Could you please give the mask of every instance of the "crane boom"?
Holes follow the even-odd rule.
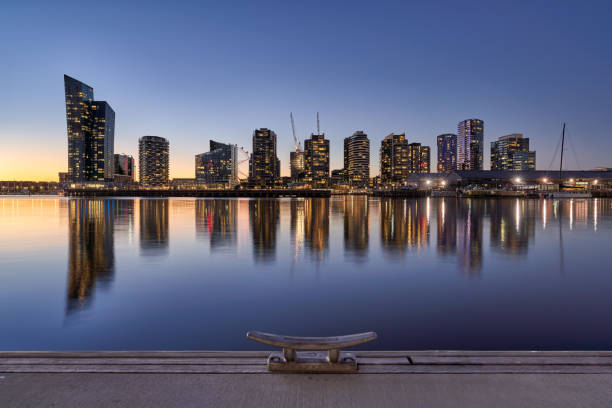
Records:
[[[291,120],[292,132],[296,150],[296,152],[300,152],[301,151],[299,142],[296,136],[294,121],[293,115],[291,111],[290,116]]]

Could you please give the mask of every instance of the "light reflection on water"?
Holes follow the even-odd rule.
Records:
[[[301,335],[329,335],[376,329],[381,337],[374,349],[448,348],[517,349],[612,348],[611,251],[612,199],[566,200],[425,198],[421,199],[369,199],[360,195],[323,199],[128,199],[0,198],[0,246],[0,324],[0,349],[258,349],[243,338],[249,328]]]

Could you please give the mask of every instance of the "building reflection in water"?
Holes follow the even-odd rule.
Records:
[[[479,276],[482,268],[482,261],[483,255],[482,251],[483,237],[483,219],[485,215],[485,200],[473,199],[467,199],[458,201],[458,230],[457,249],[458,253],[457,257],[458,265],[462,271],[471,276]]]
[[[114,230],[117,225],[122,232],[129,233],[125,226],[133,226],[133,210],[134,204],[132,200],[73,199],[68,201],[68,221],[69,225],[67,311],[80,309],[86,306],[93,293],[95,287],[104,287],[112,282],[114,275],[115,262],[114,249]]]
[[[411,248],[421,249],[429,245],[429,223],[431,199],[429,198],[424,199],[410,200],[406,206],[407,210],[406,220],[408,224],[407,229],[408,246]]]
[[[413,200],[386,198],[380,199],[380,225],[381,241],[383,249],[388,253],[392,255],[402,255],[405,251],[407,247],[421,249],[429,245],[429,238],[430,206],[431,204],[430,199],[417,199]]]
[[[369,239],[369,201],[367,196],[357,195],[350,196],[344,196],[343,201],[344,206],[343,210],[344,224],[344,242],[345,254],[352,255],[356,261],[365,261],[368,253]]]
[[[381,198],[380,203],[380,222],[381,240],[382,248],[392,255],[404,254],[407,243],[407,233],[406,210],[407,204],[406,200],[387,198]]]
[[[140,230],[140,253],[145,256],[162,255],[168,253],[169,239],[169,203],[168,199],[139,199],[139,206]]]
[[[249,201],[249,215],[253,248],[253,255],[256,262],[267,262],[275,260],[276,252],[276,238],[277,230],[280,219],[280,201],[273,199],[253,199]]]
[[[207,238],[211,248],[235,247],[237,240],[237,215],[238,209],[237,200],[217,199],[209,199],[205,200],[195,200],[195,214],[196,238]]]
[[[505,252],[512,255],[524,255],[527,253],[529,242],[535,235],[535,225],[538,201],[534,200],[514,199],[502,199],[498,200],[488,200],[488,209],[490,217],[490,244],[492,248]]]
[[[455,254],[457,247],[457,200],[454,198],[440,198],[437,203],[437,253],[443,255]]]
[[[304,240],[306,253],[314,259],[318,260],[323,259],[326,254],[328,248],[329,230],[329,199],[323,198],[309,198],[304,201]]]

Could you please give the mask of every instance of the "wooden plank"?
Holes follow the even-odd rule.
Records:
[[[612,374],[612,366],[598,366],[592,365],[588,366],[566,365],[489,365],[381,365],[361,365],[359,368],[359,374]]]
[[[406,357],[358,357],[357,360],[358,364],[363,365],[398,365],[411,364],[409,359]]]
[[[195,365],[267,365],[267,359],[262,357],[224,358],[124,358],[111,358],[100,357],[96,358],[0,358],[0,366],[5,365],[25,364],[26,365],[46,364],[55,365],[118,365],[142,365],[157,364],[178,365],[182,364]]]
[[[271,351],[0,351],[0,358],[22,358],[27,357],[50,358],[96,358],[100,357],[109,358],[158,358],[162,357],[167,358],[199,358],[212,357],[225,358],[248,357],[262,357],[267,358]]]
[[[16,365],[6,365],[0,366],[0,373],[161,373],[184,374],[253,374],[269,373],[266,365],[262,365],[158,365],[76,365],[72,364],[66,365],[37,364],[33,365],[18,364]]]
[[[517,357],[507,356],[417,356],[412,355],[411,359],[414,364],[429,365],[612,365],[612,357],[569,356],[542,356],[538,355],[532,356],[521,356]]]

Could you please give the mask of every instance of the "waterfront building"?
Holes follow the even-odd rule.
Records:
[[[344,139],[344,176],[349,185],[355,187],[366,187],[369,181],[370,167],[370,142],[366,134],[362,131],[355,131],[353,135]]]
[[[329,140],[325,139],[325,134],[311,134],[311,137],[305,141],[305,181],[310,184],[312,188],[322,188],[327,186],[329,181],[329,174],[330,170],[329,163],[329,155],[330,149]]]
[[[408,145],[408,173],[430,173],[430,146],[423,146],[419,143],[412,143]]]
[[[395,185],[400,184],[404,182],[408,174],[409,165],[408,160],[408,142],[405,137],[405,134],[395,134],[391,133],[382,140],[380,152],[380,167],[381,183]]]
[[[448,173],[457,170],[457,135],[453,134],[443,134],[437,136],[437,173]]]
[[[115,176],[121,176],[122,179],[129,179],[133,181],[135,177],[134,166],[135,166],[135,162],[134,158],[130,155],[124,154],[114,154],[114,172]]]
[[[167,139],[157,136],[144,136],[139,139],[139,180],[141,185],[148,186],[167,186],[169,179],[169,143]]]
[[[65,97],[68,143],[68,182],[83,182],[112,181],[114,173],[114,135],[115,113],[106,101],[94,101],[93,88],[64,74]]]
[[[277,156],[277,134],[270,129],[264,128],[254,130],[252,139],[253,147],[253,151],[250,159],[249,168],[249,178],[251,183],[262,186],[273,186],[276,179],[280,178],[280,162]]]
[[[347,180],[344,169],[336,169],[331,171],[330,185],[333,187],[337,187],[342,185],[346,186]]]
[[[305,170],[305,157],[303,151],[291,151],[290,154],[290,173],[291,181],[297,182],[302,180],[304,176]]]
[[[211,184],[234,185],[238,183],[238,171],[237,166],[238,146],[230,144],[225,144],[210,140],[210,151],[205,153],[199,154],[195,156],[195,178],[197,184]]]
[[[458,127],[457,150],[457,170],[483,170],[484,136],[484,122],[479,119],[468,119],[463,121],[459,122]]]
[[[491,142],[491,170],[535,170],[535,151],[529,151],[529,138],[524,138],[522,134],[516,133],[500,137],[498,140]]]

